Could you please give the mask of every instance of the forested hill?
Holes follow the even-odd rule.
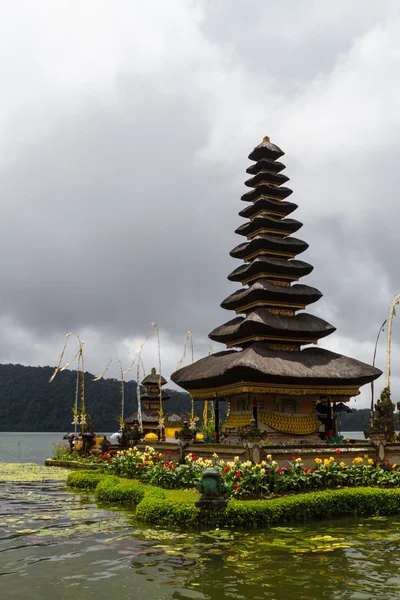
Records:
[[[341,429],[344,434],[347,431],[363,431],[369,428],[370,413],[370,409],[352,409],[352,413],[342,413],[341,420]]]
[[[76,371],[64,371],[59,373],[50,385],[49,380],[55,367],[34,367],[8,364],[0,365],[0,431],[70,431],[72,427],[72,408],[75,399]],[[120,413],[120,382],[116,379],[104,379],[97,382],[93,381],[95,375],[85,372],[85,395],[87,410],[91,417],[97,431],[114,431],[118,428],[117,419]],[[341,428],[342,432],[368,429],[369,419],[369,409],[353,409],[352,413],[342,413]],[[181,414],[190,412],[190,400],[188,394],[170,389],[171,399],[164,403],[165,410]],[[136,381],[125,382],[125,416],[137,410],[136,393]],[[196,405],[196,412],[200,417],[204,404],[199,401]]]
[[[0,364],[0,431],[71,431],[72,409],[75,400],[76,372],[67,370],[59,373],[50,385],[49,380],[55,367],[36,367],[8,364]],[[112,432],[118,430],[117,420],[121,410],[120,382],[116,379],[105,379],[93,382],[95,375],[85,372],[85,396],[87,411],[90,415],[94,424],[95,430]],[[172,398],[163,404],[168,412],[190,413],[190,400],[188,394],[169,389]],[[125,384],[125,417],[137,410],[136,393],[136,381],[130,381]],[[199,415],[202,410],[202,403],[197,403],[196,411]]]

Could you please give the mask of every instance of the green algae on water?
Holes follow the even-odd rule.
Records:
[[[47,467],[31,463],[0,463],[0,481],[5,482],[24,482],[59,481],[66,481],[68,475],[70,471],[67,469],[56,467]]]

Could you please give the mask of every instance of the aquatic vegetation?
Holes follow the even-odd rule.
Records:
[[[92,494],[69,493],[63,481],[56,482],[10,483],[0,484],[2,503],[0,521],[2,591],[5,597],[25,598],[28,586],[33,587],[29,597],[38,600],[44,596],[62,597],[87,598],[89,584],[92,595],[102,598],[123,594],[124,598],[142,597],[141,590],[146,590],[146,596],[159,598],[161,586],[165,597],[188,598],[294,598],[309,600],[325,596],[336,599],[379,598],[390,600],[397,598],[400,582],[393,567],[399,560],[398,541],[399,518],[377,515],[372,517],[342,518],[335,522],[313,520],[305,525],[298,521],[292,527],[288,522],[253,531],[239,530],[232,524],[216,523],[200,531],[180,529],[158,524],[140,525],[135,512],[95,505]],[[164,498],[163,515],[176,502],[186,503],[190,514],[190,503],[196,495],[194,491],[158,489],[159,499]],[[120,481],[118,485],[152,487],[135,480],[124,480],[102,474],[104,479]],[[382,506],[395,490],[374,490],[372,494],[379,493]],[[278,501],[257,501],[250,504],[271,504]],[[246,505],[250,502],[230,500],[232,504]],[[339,491],[327,491],[328,495],[343,494]],[[83,476],[83,472],[74,472],[71,477]],[[292,504],[287,510],[297,510]],[[353,493],[360,490],[344,490]]]
[[[59,481],[66,480],[69,472],[69,470],[57,467],[46,467],[31,463],[0,463],[0,481],[15,482],[23,482],[46,481],[50,480]]]

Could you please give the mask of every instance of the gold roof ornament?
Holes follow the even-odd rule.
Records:
[[[263,138],[263,142],[270,142],[270,137],[268,136],[264,136]]]

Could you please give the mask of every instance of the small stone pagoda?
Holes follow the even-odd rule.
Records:
[[[163,403],[171,397],[165,390],[160,390],[160,384],[162,388],[167,382],[163,377],[156,373],[156,369],[152,368],[151,373],[143,379],[141,383],[144,388],[144,392],[140,395],[143,406],[142,413],[143,435],[149,433],[160,434],[159,425],[160,397],[160,391],[161,391],[161,398]],[[167,429],[180,430],[181,426],[181,417],[175,414],[168,415],[164,410],[164,428],[166,437],[173,437],[168,435]],[[139,423],[138,411],[126,418],[125,423],[128,429],[132,428]]]
[[[245,184],[252,189],[241,197],[247,205],[239,214],[247,220],[235,232],[247,239],[231,251],[231,256],[244,262],[227,277],[232,281],[240,283],[242,287],[221,302],[224,309],[235,311],[238,316],[213,330],[208,337],[226,345],[228,349],[204,358],[173,373],[171,379],[190,393],[194,399],[227,399],[230,405],[229,416],[224,426],[228,442],[240,441],[245,430],[251,424],[264,432],[271,441],[298,438],[310,439],[334,435],[333,407],[336,402],[347,402],[352,397],[359,394],[359,388],[380,376],[380,370],[359,361],[315,346],[319,340],[334,332],[335,328],[323,319],[302,311],[309,305],[319,300],[323,294],[315,288],[296,282],[313,271],[312,265],[295,258],[308,249],[308,243],[291,236],[302,227],[302,223],[289,217],[298,206],[287,199],[293,192],[285,186],[289,178],[281,172],[286,168],[279,160],[285,154],[266,137],[248,156],[254,163],[246,170],[251,176]]]

